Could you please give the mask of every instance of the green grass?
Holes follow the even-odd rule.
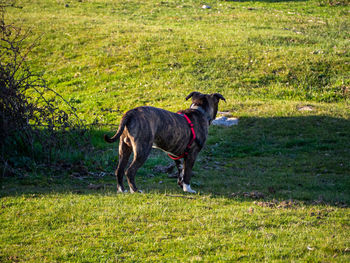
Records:
[[[18,177],[1,177],[0,244],[0,262],[225,262],[245,261],[286,262],[348,262],[350,258],[350,188],[349,23],[349,7],[344,0],[338,5],[333,1],[184,1],[30,0],[18,2],[7,10],[6,18],[24,28],[31,28],[30,42],[40,36],[39,44],[28,57],[31,68],[42,73],[49,86],[62,94],[77,110],[77,114],[89,124],[94,120],[106,124],[118,124],[123,113],[134,106],[151,105],[173,111],[188,107],[185,97],[190,91],[221,92],[228,102],[220,104],[220,110],[239,118],[239,125],[229,128],[211,127],[208,140],[196,163],[191,184],[198,194],[184,195],[174,179],[153,170],[156,164],[166,165],[172,161],[163,153],[155,150],[136,176],[136,184],[146,193],[138,195],[118,195],[113,174],[117,158],[117,145],[106,145],[101,138],[105,132],[113,132],[115,127],[91,130],[91,147],[54,152],[55,163],[43,167],[19,155],[16,161],[23,171]],[[301,106],[311,106],[312,111],[300,111]],[[201,9],[202,4],[211,5],[211,9]]]
[[[298,205],[294,207],[273,209],[255,205],[250,202],[196,195],[191,199],[185,199],[159,194],[135,195],[117,195],[108,192],[103,194],[89,194],[85,195],[71,194],[32,195],[3,199],[1,222],[2,228],[14,230],[2,233],[2,261],[16,261],[35,262],[41,260],[52,262],[125,262],[172,262],[203,261],[207,262],[242,261],[291,261],[295,260],[308,261],[341,261],[346,262],[349,256],[349,242],[348,237],[349,223],[347,219],[350,215],[348,210],[324,206],[312,206]]]
[[[22,8],[9,8],[8,19],[23,27],[32,29],[34,38],[41,36],[40,45],[30,56],[33,67],[42,72],[49,85],[66,95],[67,100],[79,109],[80,116],[89,121],[96,119],[102,122],[112,122],[119,120],[122,112],[139,105],[153,105],[173,110],[187,106],[182,98],[195,89],[204,92],[221,92],[229,101],[223,108],[228,111],[234,107],[235,100],[302,100],[326,102],[344,101],[350,94],[343,91],[350,85],[348,72],[350,71],[348,41],[349,15],[348,6],[326,7],[315,1],[259,2],[210,1],[211,9],[202,9],[202,1],[112,1],[108,0],[90,1],[59,1],[37,0],[33,1],[20,1],[15,5]]]

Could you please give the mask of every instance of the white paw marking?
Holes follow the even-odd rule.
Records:
[[[120,193],[126,193],[129,191],[125,190],[123,191],[121,187],[119,185],[117,192]]]
[[[192,189],[191,189],[190,185],[184,184],[183,185],[183,191],[186,192],[192,193],[196,193],[196,191]]]
[[[143,193],[143,191],[142,190],[138,190],[135,192],[136,191],[132,190],[132,188],[130,188],[130,193],[133,193],[131,194],[135,193]]]

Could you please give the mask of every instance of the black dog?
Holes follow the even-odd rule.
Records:
[[[202,94],[198,92],[192,92],[185,98],[187,100],[192,97],[192,103],[189,109],[182,110],[177,113],[170,112],[162,109],[151,107],[138,107],[129,111],[123,116],[117,133],[112,137],[104,136],[105,141],[110,143],[115,142],[120,136],[119,151],[119,163],[115,173],[117,178],[118,192],[124,192],[123,180],[124,172],[131,154],[134,153],[133,160],[126,172],[126,175],[131,192],[137,191],[134,178],[137,171],[147,159],[150,153],[152,147],[160,149],[168,153],[171,158],[174,159],[178,170],[178,183],[185,192],[195,193],[190,186],[190,180],[192,173],[192,168],[198,154],[204,145],[208,134],[209,125],[216,117],[218,109],[218,104],[220,100],[226,101],[222,95],[217,93],[211,94]],[[180,159],[185,159],[182,166]]]

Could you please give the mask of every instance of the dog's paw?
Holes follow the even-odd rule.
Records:
[[[190,185],[184,184],[183,185],[183,191],[186,192],[192,193],[196,193],[196,191],[192,189],[191,189]]]
[[[136,193],[143,193],[143,191],[141,190],[137,190],[135,191],[130,188],[130,193],[133,193],[131,194]]]
[[[123,190],[123,188],[119,186],[117,189],[117,193],[126,193],[129,191],[127,190]]]

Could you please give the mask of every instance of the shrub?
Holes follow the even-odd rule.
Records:
[[[33,72],[28,64],[26,59],[27,55],[36,45],[37,40],[30,44],[27,41],[30,31],[25,31],[12,24],[5,24],[5,12],[6,4],[0,1],[0,130],[1,164],[4,174],[4,169],[10,165],[11,167],[26,165],[31,161],[36,162],[52,162],[52,157],[53,149],[72,145],[73,141],[78,143],[82,140],[72,140],[70,136],[78,134],[80,137],[86,130],[82,122],[77,116],[74,108],[70,106],[62,96],[47,86],[44,80],[40,75]],[[64,104],[67,110],[62,110],[62,104]]]

